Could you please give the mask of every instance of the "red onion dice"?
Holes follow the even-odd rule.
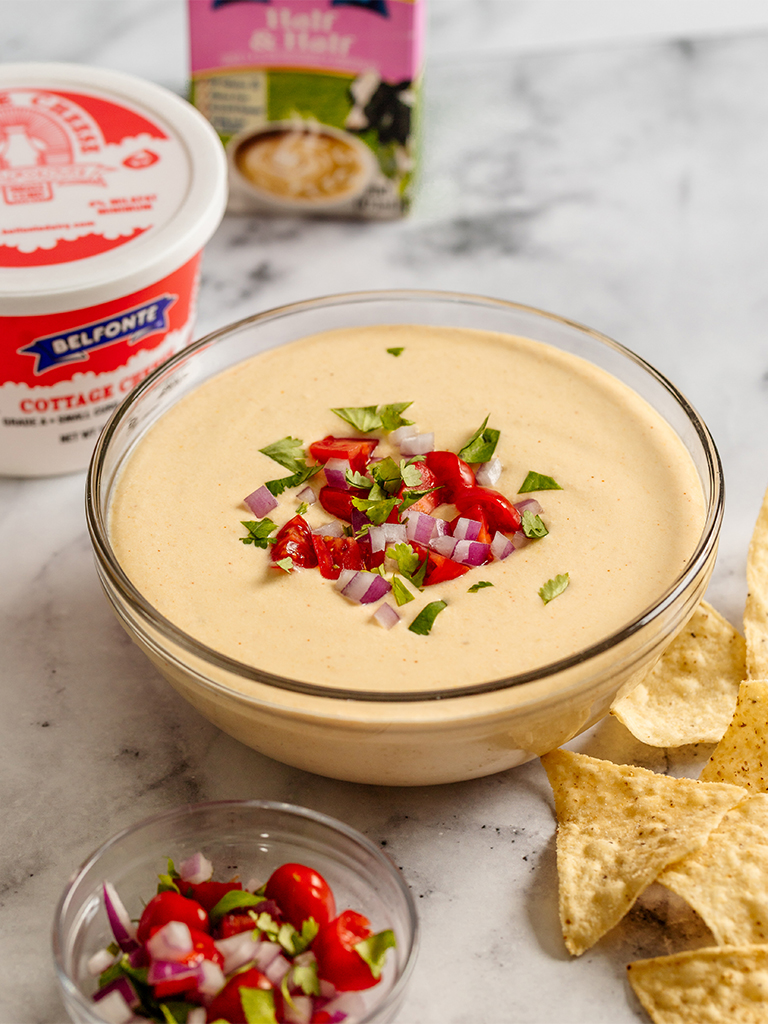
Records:
[[[454,549],[453,555],[451,556],[454,561],[471,566],[477,566],[485,564],[489,561],[490,555],[490,545],[473,540],[458,540]]]
[[[136,939],[136,926],[131,920],[125,907],[111,882],[104,882],[103,889],[105,907],[111,928],[116,941],[122,950],[129,953],[138,948],[139,944]]]
[[[447,535],[432,538],[429,544],[430,548],[445,557],[452,558],[456,546],[458,542],[454,537]]]
[[[350,485],[347,479],[347,472],[351,471],[350,461],[336,458],[330,458],[323,466],[327,482],[330,487],[341,490],[349,490]]]
[[[389,439],[392,443],[399,446],[407,439],[415,437],[417,433],[416,425],[411,424],[407,425],[403,425],[389,433]]]
[[[477,540],[481,529],[481,523],[471,519],[461,517],[457,520],[453,530],[453,537],[458,540]]]
[[[398,612],[390,605],[384,601],[375,612],[373,618],[385,629],[390,629],[401,621]]]
[[[525,511],[529,511],[536,515],[540,515],[543,511],[543,509],[539,502],[535,499],[525,499],[515,503],[515,506],[521,514]]]
[[[321,525],[313,529],[313,533],[319,536],[328,537],[341,537],[344,535],[343,524],[337,520],[332,521]]]
[[[244,499],[244,502],[257,518],[262,519],[279,504],[277,500],[268,489],[264,484]]]
[[[475,473],[476,481],[478,485],[486,487],[493,487],[498,481],[501,475],[502,469],[502,465],[500,459],[495,456],[489,461],[481,464],[477,469]]]
[[[196,885],[211,879],[213,874],[213,864],[202,853],[198,851],[190,857],[182,861],[179,865],[178,869],[180,878],[184,881]]]
[[[154,961],[174,961],[179,962],[193,950],[193,943],[189,927],[185,922],[172,920],[156,930],[146,942],[146,947]]]
[[[513,544],[502,532],[496,532],[490,546],[490,552],[494,559],[499,560],[503,560],[509,556],[515,549]]]
[[[401,455],[410,456],[426,454],[434,450],[434,432],[418,434],[412,437],[405,438],[400,445]]]
[[[376,553],[380,551],[385,551],[391,545],[399,543],[405,543],[407,540],[407,533],[405,524],[388,523],[384,523],[380,525],[371,527],[368,533],[370,540],[372,553]]]
[[[386,595],[391,589],[391,584],[377,573],[349,570],[355,573],[343,587],[339,588],[344,596],[353,601],[360,604],[373,603]],[[340,575],[337,587],[343,577]]]
[[[426,545],[437,531],[437,520],[433,517],[425,513],[414,510],[407,510],[404,515],[407,540]]]
[[[313,488],[308,485],[297,492],[296,497],[299,501],[308,504],[308,505],[313,504],[317,501],[317,496]]]

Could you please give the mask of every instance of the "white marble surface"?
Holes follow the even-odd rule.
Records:
[[[294,299],[353,289],[407,286],[474,291],[537,305],[594,326],[636,350],[674,380],[708,421],[724,459],[728,498],[719,562],[708,597],[737,625],[744,609],[746,548],[768,475],[768,231],[768,6],[763,3],[606,3],[433,0],[422,189],[411,219],[395,224],[312,223],[295,220],[227,219],[207,248],[198,332]],[[623,977],[627,960],[672,949],[665,903],[650,901],[591,952],[571,962],[558,935],[551,798],[539,763],[479,781],[431,789],[395,790],[333,782],[276,764],[220,734],[167,687],[115,623],[96,581],[83,517],[83,475],[0,483],[2,707],[0,721],[0,1022],[53,1022],[63,1020],[49,955],[52,908],[71,870],[109,834],[147,814],[184,801],[252,796],[292,801],[338,816],[386,846],[413,887],[424,928],[421,955],[400,1024],[600,1024],[645,1020]],[[186,71],[183,4],[178,0],[0,0],[0,59],[71,59],[130,70],[182,92]],[[577,743],[590,752],[679,774],[708,751],[656,752],[634,743],[616,722],[608,722]],[[696,942],[690,920],[681,931]]]

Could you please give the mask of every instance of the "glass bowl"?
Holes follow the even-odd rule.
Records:
[[[169,856],[177,863],[200,850],[214,865],[214,877],[265,881],[276,867],[284,863],[303,863],[321,872],[335,895],[337,910],[354,909],[368,918],[374,933],[391,927],[398,945],[388,952],[380,983],[362,994],[367,1011],[350,1024],[385,1024],[393,1019],[401,1003],[415,960],[418,942],[418,922],[413,900],[398,868],[383,851],[347,825],[323,814],[289,804],[254,800],[231,800],[183,806],[158,814],[123,830],[97,849],[72,876],[56,908],[53,929],[54,959],[66,1009],[72,1021],[93,1024],[103,1021],[91,997],[97,986],[87,969],[88,958],[114,941],[102,898],[102,883],[112,881],[131,918],[138,918],[147,900],[155,893],[158,874],[165,872]]]
[[[118,408],[97,443],[87,482],[86,513],[100,581],[120,623],[172,686],[213,723],[243,742],[276,759],[322,775],[375,784],[412,785],[450,782],[482,776],[510,768],[563,744],[605,716],[615,696],[629,691],[649,670],[701,600],[713,569],[723,511],[723,481],[720,459],[708,429],[680,392],[641,358],[598,332],[548,313],[501,300],[443,292],[401,291],[357,293],[301,302],[259,314],[212,333],[157,368]],[[147,601],[123,571],[109,540],[108,512],[115,481],[138,441],[173,404],[211,377],[259,352],[329,329],[398,323],[479,329],[532,338],[579,357],[615,376],[640,396],[664,419],[691,457],[702,489],[705,514],[700,536],[683,571],[655,600],[620,628],[574,654],[535,669],[475,684],[456,678],[442,690],[398,691],[338,689],[272,674],[219,653],[179,629]]]

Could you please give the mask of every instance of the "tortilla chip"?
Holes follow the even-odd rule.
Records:
[[[768,679],[768,490],[765,495],[751,539],[747,561],[747,586],[748,590],[744,615],[744,626],[747,649],[747,678]]]
[[[757,794],[744,800],[725,815],[703,847],[665,869],[656,880],[687,901],[709,927],[718,945],[768,944],[768,794]]]
[[[637,996],[655,1024],[764,1024],[768,1018],[768,945],[747,945],[699,949],[662,957],[638,961],[628,965],[628,978]]]
[[[733,715],[740,683],[745,677],[745,641],[734,627],[708,603],[702,602],[686,626],[668,648],[652,671],[631,692],[615,701],[610,710],[637,739],[651,747],[676,747],[696,743],[716,743],[723,735]]]
[[[729,727],[700,774],[700,782],[721,782],[739,785],[755,793],[768,792],[768,680],[753,679],[742,683],[739,692],[736,709]]]
[[[726,785],[707,785],[685,778],[672,778],[638,767],[616,764],[558,748],[541,758],[553,790],[558,823],[557,850],[560,920],[567,949],[576,956],[586,951],[624,916],[640,894],[665,867],[701,846],[726,812],[745,797],[742,789]]]

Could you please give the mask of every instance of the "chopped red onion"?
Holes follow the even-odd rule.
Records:
[[[216,963],[205,958],[198,966],[198,981],[197,988],[200,993],[205,996],[214,996],[223,988],[227,980],[221,967]],[[189,1018],[187,1018],[187,1024],[189,1024]]]
[[[323,1010],[331,1016],[331,1020],[338,1020],[334,1016],[335,1013],[342,1013],[353,1019],[363,1018],[365,1011],[365,1004],[363,996],[357,991],[346,991],[339,994],[324,1006]]]
[[[224,958],[223,968],[226,974],[230,974],[250,961],[255,960],[260,950],[262,943],[254,937],[254,931],[244,931],[215,941],[214,945]]]
[[[351,471],[351,467],[349,461],[344,459],[330,458],[324,465],[325,474],[328,485],[336,489],[343,490],[349,490],[350,486],[346,473]]]
[[[193,950],[193,942],[189,927],[185,922],[172,920],[156,930],[146,942],[146,947],[154,961],[180,961]]]
[[[499,560],[503,560],[509,556],[515,549],[513,544],[502,532],[496,532],[490,546],[490,552],[494,559]]]
[[[112,992],[119,992],[128,1007],[133,1008],[137,1007],[141,1002],[141,1000],[132,981],[126,977],[118,977],[94,994],[93,999],[96,1002],[100,1002]]]
[[[453,557],[453,552],[458,542],[455,538],[449,535],[443,535],[432,539],[429,543],[429,547],[433,550],[442,555],[449,558]]]
[[[291,963],[286,957],[281,954],[273,959],[262,971],[274,986],[279,986],[285,976],[291,969]]]
[[[201,1006],[194,1006],[188,1011],[186,1019],[186,1024],[206,1024],[207,1018],[207,1013],[205,1007]]]
[[[457,520],[453,530],[453,537],[457,540],[477,540],[481,529],[482,524],[478,521],[467,518],[461,517]]]
[[[306,995],[292,994],[290,1001],[286,999],[283,1002],[283,1019],[286,1024],[311,1024],[313,1013],[313,1001],[311,997]]]
[[[314,504],[317,500],[317,496],[313,488],[308,485],[297,492],[296,497],[298,501],[309,505]]]
[[[454,549],[453,555],[451,556],[454,561],[471,566],[477,566],[485,564],[489,561],[491,545],[473,540],[458,540]]]
[[[244,500],[244,502],[257,518],[261,519],[280,504],[266,486],[267,485],[263,485],[247,496]]]
[[[407,539],[407,532],[405,524],[389,523],[384,523],[380,525],[371,527],[368,534],[370,540],[372,554],[381,551],[385,551],[390,545],[400,543],[405,543]]]
[[[515,549],[518,550],[526,546],[531,542],[531,538],[527,537],[525,533],[521,530],[514,533],[511,539]]]
[[[415,436],[406,438],[401,442],[400,447],[401,454],[407,456],[421,455],[434,451],[434,432],[416,434]]]
[[[282,947],[277,943],[267,941],[263,941],[255,958],[255,962],[258,969],[264,972],[269,965],[282,953]]]
[[[406,535],[406,540],[426,545],[436,532],[437,526],[437,522],[435,518],[425,513],[412,509],[404,512]]]
[[[132,922],[127,911],[111,882],[104,882],[103,890],[106,913],[116,941],[122,950],[129,953],[136,949],[139,945],[136,939],[136,926]]]
[[[370,526],[371,522],[370,518],[362,511],[353,506],[350,521],[353,531],[355,535],[359,534],[363,527]]]
[[[493,487],[498,481],[501,475],[502,469],[502,465],[499,457],[493,456],[491,460],[480,465],[475,472],[475,478],[478,485],[486,487]]]
[[[438,517],[434,517],[435,527],[434,537],[450,536],[452,531],[451,530],[450,523],[446,520]]]
[[[213,864],[199,851],[183,861],[179,864],[178,870],[180,878],[184,881],[196,885],[211,879],[213,874]]]
[[[417,433],[416,425],[411,424],[407,425],[403,425],[389,433],[389,439],[392,443],[399,446],[407,439],[415,437]]]
[[[357,603],[364,604],[373,603],[386,595],[391,589],[391,584],[378,574],[365,571],[355,571],[353,576],[341,590],[343,596]]]
[[[134,1011],[128,1004],[122,994],[117,989],[105,990],[103,997],[98,993],[94,996],[94,1000],[98,999],[99,1004],[98,1011],[99,1016],[109,1024],[127,1024],[135,1019]]]
[[[327,537],[340,537],[344,535],[344,531],[343,524],[338,520],[334,520],[330,522],[323,524],[313,529],[312,531],[315,535]]]
[[[95,952],[87,961],[87,969],[90,976],[97,977],[101,974],[116,961],[117,957],[106,948]]]
[[[334,585],[339,591],[343,591],[344,589],[357,574],[357,570],[351,569],[342,569],[339,576]]]
[[[147,976],[148,984],[153,985],[170,980],[190,979],[196,982],[198,974],[197,966],[170,960],[156,959],[150,964]]]
[[[540,515],[543,511],[543,509],[539,502],[535,499],[525,499],[518,502],[513,506],[522,514],[525,511],[529,511],[536,515]]]
[[[388,630],[400,622],[400,616],[396,610],[385,601],[382,603],[372,617],[383,627]]]

